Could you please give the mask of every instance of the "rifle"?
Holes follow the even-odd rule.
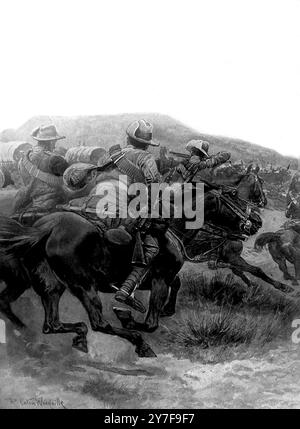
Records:
[[[97,170],[95,171],[100,172],[104,171],[109,168],[113,165],[115,165],[113,161],[113,160],[109,159],[111,160],[109,160],[104,164],[100,166],[96,166],[91,168],[91,170]]]
[[[190,154],[188,154],[177,152],[170,150],[169,153],[174,155],[180,157],[187,159],[190,158]]]

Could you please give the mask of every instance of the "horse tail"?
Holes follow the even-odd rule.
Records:
[[[256,239],[254,246],[255,250],[260,251],[262,250],[264,246],[265,246],[269,243],[274,242],[278,242],[279,238],[279,234],[277,233],[272,232],[268,232],[266,233],[260,234]]]
[[[14,258],[23,258],[28,255],[33,256],[39,260],[41,260],[44,255],[43,247],[42,246],[51,233],[53,228],[52,224],[45,228],[40,229],[35,227],[25,227],[15,220],[2,216],[0,218],[0,250],[2,255]]]

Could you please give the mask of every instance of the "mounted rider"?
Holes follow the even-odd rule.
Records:
[[[75,164],[69,167],[64,175],[65,184],[70,188],[87,187],[90,196],[84,200],[92,202],[92,198],[96,203],[92,206],[97,208],[95,221],[99,220],[99,209],[97,203],[97,197],[102,193],[101,189],[114,188],[117,194],[125,194],[127,204],[130,197],[127,192],[130,185],[134,183],[143,183],[150,187],[151,183],[160,183],[160,177],[154,156],[148,150],[148,146],[158,146],[159,144],[153,140],[153,127],[151,123],[142,119],[130,124],[126,131],[126,146],[121,149],[120,145],[115,145],[110,148],[108,157],[103,159],[101,164],[97,167],[87,164]],[[132,218],[120,219],[117,212],[115,217],[102,219],[107,226],[106,237],[110,242],[119,245],[128,232],[135,238],[135,246],[132,259],[132,269],[128,276],[115,295],[116,300],[130,306],[141,313],[146,311],[142,303],[134,297],[133,292],[142,282],[149,270],[152,261],[159,251],[158,238],[151,233],[153,220],[149,218]],[[109,207],[114,207],[116,202],[113,196],[112,201],[108,200],[105,212],[109,213]],[[77,210],[80,202],[72,204],[72,200],[68,208]],[[118,212],[122,209],[119,202],[121,198],[117,198]],[[126,183],[122,182],[123,178],[127,179]],[[148,198],[152,195],[148,191]]]
[[[288,191],[287,198],[287,202],[286,217],[289,218],[296,219],[300,218],[300,172],[297,172],[293,177]]]
[[[169,182],[183,181],[185,182],[191,180],[196,174],[201,182],[201,171],[202,171],[216,167],[224,163],[230,159],[231,155],[229,152],[220,152],[215,155],[209,156],[208,152],[209,150],[209,143],[206,141],[198,139],[194,139],[189,141],[186,145],[186,150],[190,153],[190,157],[184,160],[177,165],[173,171],[168,177]]]
[[[15,198],[14,211],[15,215],[21,216],[27,213],[29,217],[33,217],[37,213],[48,213],[55,210],[57,204],[65,203],[65,194],[63,188],[63,174],[68,165],[64,157],[53,153],[57,141],[66,138],[59,134],[55,125],[49,125],[43,125],[34,129],[31,135],[37,142],[37,145],[31,150],[24,154],[19,164],[20,175],[25,186],[19,190]]]
[[[148,150],[148,146],[159,146],[159,144],[153,140],[153,124],[144,120],[138,120],[130,124],[126,131],[127,137],[127,144],[125,148],[119,151],[111,152],[112,162],[135,183],[134,170],[129,167],[133,164],[143,175],[137,180],[141,180],[147,185],[160,182],[160,177],[154,156]],[[141,222],[136,240],[142,239],[143,255],[145,262],[142,266],[138,261],[132,260],[132,270],[115,295],[115,300],[130,306],[140,312],[145,312],[144,306],[132,295],[135,290],[142,282],[148,271],[152,261],[159,251],[159,246],[158,239],[151,234],[151,220],[147,218],[146,222]],[[151,193],[148,193],[149,198]]]

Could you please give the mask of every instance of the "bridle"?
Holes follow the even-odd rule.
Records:
[[[243,210],[229,198],[223,195],[222,191],[217,190],[213,189],[210,192],[217,197],[218,205],[218,214],[221,210],[221,200],[224,205],[228,208],[236,215],[240,218],[239,228],[247,234],[249,234],[251,230],[252,223],[250,217],[252,210],[248,201],[243,199],[238,198],[246,204],[246,208],[245,211]]]
[[[265,203],[265,197],[262,185],[262,180],[257,174],[253,172],[248,172],[250,173],[246,173],[245,176],[243,176],[239,184],[246,178],[249,178],[251,175],[254,179],[254,186],[257,188],[252,191],[255,193],[259,192],[259,199],[256,201],[254,201],[252,197],[251,202],[254,206],[264,207]],[[243,200],[242,197],[241,200]]]
[[[210,232],[203,228],[200,228],[199,231],[204,231],[224,238],[224,232],[226,235],[225,239],[244,239],[243,233],[248,236],[251,232],[252,222],[250,219],[251,213],[252,212],[251,205],[247,200],[243,200],[238,197],[241,201],[245,202],[246,206],[245,211],[239,207],[232,200],[227,197],[223,195],[221,190],[212,189],[208,191],[216,197],[217,205],[217,213],[220,214],[221,210],[221,202],[228,208],[240,219],[239,228],[241,232],[241,235],[231,234],[221,227],[211,224],[209,225],[215,232]],[[182,240],[186,240],[187,235],[175,227],[172,224],[169,228],[176,236],[180,235]],[[216,230],[222,231],[222,234],[218,233]]]

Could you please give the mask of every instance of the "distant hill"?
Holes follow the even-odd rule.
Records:
[[[80,144],[101,146],[107,149],[112,145],[118,143],[123,145],[125,140],[125,131],[129,123],[136,119],[142,118],[147,119],[154,124],[154,138],[161,142],[161,146],[165,146],[176,151],[184,151],[184,147],[188,140],[195,138],[205,139],[210,142],[210,152],[213,153],[222,150],[227,150],[231,152],[233,160],[237,160],[242,159],[247,162],[256,161],[262,164],[270,163],[287,167],[290,163],[292,168],[297,168],[297,159],[284,156],[270,149],[241,140],[232,138],[205,134],[192,129],[186,126],[180,122],[168,116],[159,114],[153,114],[129,114],[113,115],[91,116],[81,116],[71,117],[57,116],[51,117],[52,121],[57,125],[60,133],[64,134],[67,138],[58,143],[60,146],[69,147],[80,145]],[[14,130],[4,130],[0,135],[0,141],[17,140],[25,140],[33,142],[30,136],[31,132],[36,126],[50,122],[48,116],[37,116],[30,119],[18,129]]]

